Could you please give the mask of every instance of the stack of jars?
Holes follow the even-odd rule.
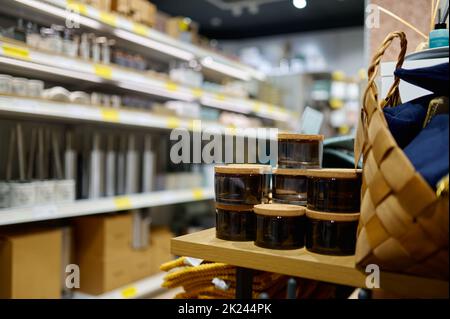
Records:
[[[357,227],[359,216],[361,177],[361,171],[353,169],[322,169],[323,135],[286,134],[278,134],[278,166],[271,172],[270,166],[256,165],[239,165],[217,166],[215,170],[216,214],[216,238],[237,241],[254,241],[257,246],[273,249],[297,249],[306,246],[307,250],[317,253],[335,255],[349,255],[354,253]]]

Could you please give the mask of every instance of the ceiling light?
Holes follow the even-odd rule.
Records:
[[[293,5],[298,9],[302,9],[306,7],[307,5],[307,1],[305,0],[293,0]]]

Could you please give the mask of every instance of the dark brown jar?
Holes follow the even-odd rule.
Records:
[[[309,251],[321,254],[332,255],[353,255],[355,252],[358,222],[360,214],[358,213],[330,213],[307,210],[306,213],[307,218],[306,225],[306,249]]]
[[[272,199],[274,203],[278,203],[296,205],[306,206],[307,202],[307,174],[308,170],[294,169],[281,169],[277,168],[279,169],[274,169],[272,177],[272,183],[273,187],[272,194]]]
[[[256,228],[256,219],[255,214],[253,211],[253,206],[239,205],[230,205],[216,204],[216,237],[220,239],[232,241],[251,241],[255,240]]]
[[[362,178],[360,169],[323,169],[319,170],[308,170],[308,184],[307,209],[324,212],[336,212],[349,213],[360,212],[360,197]]]
[[[276,249],[297,249],[304,246],[305,224],[305,207],[293,205],[281,204],[262,204],[254,206],[254,211],[256,215],[256,236],[255,245],[265,248]]]
[[[215,166],[215,198],[217,203],[228,205],[256,205],[268,200],[267,198],[263,200],[264,192],[264,178],[263,169],[255,167],[220,166]]]
[[[278,167],[281,168],[308,169],[316,169],[321,168],[322,164],[323,142],[323,135],[311,135],[299,134],[283,133],[278,135]]]
[[[269,201],[271,190],[271,186],[272,168],[270,165],[256,164],[230,164],[227,166],[232,167],[245,167],[256,168],[261,169],[261,173],[263,174],[262,197],[262,203],[268,203]]]

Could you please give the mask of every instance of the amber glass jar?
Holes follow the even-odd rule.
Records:
[[[227,166],[232,167],[236,167],[241,168],[243,167],[256,168],[260,169],[262,174],[263,174],[263,178],[262,183],[263,181],[262,190],[263,194],[262,195],[262,203],[268,203],[269,201],[271,190],[271,186],[272,168],[270,165],[256,164],[230,164]]]
[[[360,214],[358,213],[330,213],[307,210],[306,213],[307,218],[306,225],[306,249],[309,251],[321,254],[332,255],[353,255],[355,251],[358,222]]]
[[[307,170],[295,169],[273,169],[272,182],[273,187],[272,194],[272,199],[274,203],[279,203],[295,205],[299,205],[306,206],[307,200]]]
[[[300,134],[280,133],[278,136],[278,167],[281,168],[310,169],[314,169],[321,168],[322,163],[323,143],[323,135],[308,135]]]
[[[216,204],[216,238],[233,241],[251,241],[255,240],[256,228],[256,219],[255,214],[253,211],[253,206],[239,205],[230,205]]]
[[[360,212],[360,196],[362,179],[361,170],[351,169],[323,169],[319,170],[308,170],[308,182],[307,209],[324,212],[338,212],[347,213]]]
[[[227,205],[256,205],[268,200],[269,199],[263,199],[264,193],[264,178],[263,169],[256,167],[219,166],[215,166],[215,194],[216,202]]]
[[[255,245],[266,248],[277,249],[296,249],[304,246],[305,224],[305,208],[301,206],[282,204],[262,204],[254,206],[254,211],[256,215],[256,236]]]

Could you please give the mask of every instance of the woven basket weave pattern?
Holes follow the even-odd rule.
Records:
[[[396,78],[386,98],[379,103],[375,81],[382,56],[395,38],[400,39],[400,51],[397,68],[403,64],[407,46],[406,38],[404,32],[393,32],[386,38],[374,57],[368,71],[368,84],[364,97],[362,110],[355,145],[355,164],[363,155],[363,176],[361,208],[361,217],[359,222],[356,255],[357,265],[361,267],[370,264],[377,264],[382,270],[400,272],[431,277],[448,278],[448,198],[438,198],[436,194],[416,170],[393,138],[384,116],[383,107],[400,105],[399,79]]]

